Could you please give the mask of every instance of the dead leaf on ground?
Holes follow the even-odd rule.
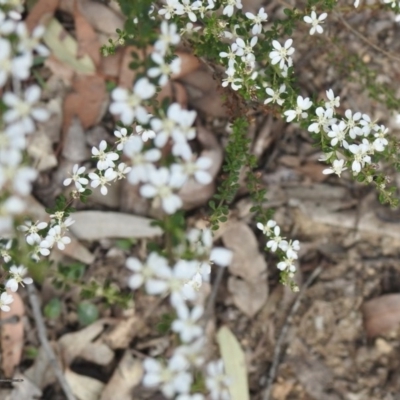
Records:
[[[14,370],[20,363],[24,342],[24,328],[22,319],[25,313],[24,305],[20,296],[17,292],[12,294],[14,300],[10,305],[10,312],[5,312],[0,310],[0,319],[3,320],[15,317],[16,322],[6,323],[1,327],[1,366],[5,377],[10,378],[13,376]]]
[[[104,238],[146,238],[159,236],[163,233],[159,227],[151,226],[152,220],[148,218],[114,212],[90,211],[75,212],[73,217],[75,222],[70,228],[71,232],[80,239],[91,240],[96,240]]]
[[[73,16],[74,16],[76,35],[78,43],[78,56],[79,58],[86,55],[86,54],[90,56],[96,67],[99,67],[101,58],[100,47],[97,35],[93,28],[79,10],[79,2],[75,1]]]
[[[54,18],[52,18],[48,24],[43,39],[45,43],[49,48],[53,56],[70,67],[77,73],[89,75],[95,73],[95,65],[91,58],[87,55],[78,58],[78,45],[76,41],[63,27],[59,21]]]
[[[65,377],[67,381],[70,386],[73,393],[77,398],[79,400],[99,400],[101,394],[105,385],[98,380],[85,376],[77,374],[69,369],[66,369],[65,373]]]
[[[111,378],[107,384],[99,400],[116,400],[115,394],[118,393],[118,400],[132,400],[132,391],[141,381],[143,374],[143,369],[140,361],[132,356],[129,350],[126,350],[119,364]]]
[[[81,163],[86,160],[90,158],[91,155],[89,150],[86,145],[86,136],[80,120],[76,117],[73,117],[68,129],[66,133],[63,147],[62,154],[66,159],[74,163]],[[72,164],[71,169],[72,171]]]
[[[255,282],[260,278],[260,274],[266,271],[267,265],[263,255],[259,252],[257,239],[251,229],[245,222],[231,222],[222,236],[225,246],[233,251],[233,259],[231,265],[228,267],[231,274],[238,276],[249,282]]]
[[[111,330],[103,335],[103,339],[106,344],[113,350],[120,349],[126,349],[139,332],[142,333],[145,327],[143,319],[137,315],[134,315],[128,318],[120,320]]]
[[[323,170],[326,169],[326,165],[325,165],[321,163],[308,162],[303,165],[297,168],[297,171],[306,176],[312,179],[313,182],[322,182],[327,179],[327,176],[322,173]]]
[[[32,31],[35,27],[39,25],[46,24],[48,21],[54,14],[59,4],[59,0],[38,0],[29,12],[27,17],[24,21],[30,31]]]
[[[171,75],[172,80],[173,79],[179,79],[189,74],[198,69],[201,65],[201,64],[198,58],[193,55],[189,53],[177,51],[175,54],[176,54],[181,61],[181,67],[179,73]]]
[[[74,91],[68,94],[64,100],[63,111],[64,116],[62,133],[63,131],[63,137],[65,137],[74,117],[78,117],[84,129],[86,129],[94,125],[100,121],[104,114],[108,101],[104,79],[102,77],[95,75],[88,76],[76,75],[72,84]]]
[[[369,300],[362,305],[361,309],[363,316],[365,331],[369,337],[375,337],[389,332],[399,327],[400,323],[400,294],[388,294]]]
[[[114,352],[105,344],[101,338],[96,339],[102,334],[107,325],[116,322],[110,319],[102,319],[77,332],[69,333],[62,336],[58,341],[62,358],[66,366],[69,366],[75,358],[80,358],[101,365],[108,365],[112,360],[114,356]]]
[[[295,384],[296,383],[292,380],[288,381],[289,380],[283,380],[282,382],[278,382],[273,385],[272,390],[272,396],[274,400],[286,400]]]
[[[224,362],[225,373],[231,378],[231,383],[229,387],[229,390],[232,400],[246,400],[250,399],[249,394],[247,372],[245,356],[240,344],[234,335],[228,327],[224,326],[219,329],[217,336],[217,340],[222,358]]]
[[[22,379],[22,382],[18,382],[14,384],[14,388],[10,396],[10,400],[36,400],[42,396],[42,391],[33,383],[22,374],[19,373],[14,376],[14,379]]]
[[[80,12],[89,23],[95,30],[106,34],[112,38],[117,38],[116,29],[123,29],[124,23],[124,18],[119,14],[106,5],[98,1],[84,0],[80,0],[78,3]],[[73,14],[74,10],[74,4],[75,0],[61,0],[59,6],[62,11]]]
[[[247,282],[241,279],[231,276],[228,278],[228,289],[232,296],[235,306],[247,316],[251,318],[261,309],[266,302],[268,297],[268,288],[266,275],[259,277],[258,282]]]

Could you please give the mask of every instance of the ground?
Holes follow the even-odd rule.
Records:
[[[255,400],[400,400],[400,369],[399,360],[400,316],[399,213],[379,204],[374,188],[355,183],[347,174],[340,178],[323,175],[324,164],[318,161],[321,155],[307,132],[272,115],[259,112],[253,116],[248,135],[252,138],[252,152],[258,157],[260,174],[267,190],[267,206],[276,209],[275,217],[286,237],[300,240],[301,248],[297,280],[301,293],[296,294],[279,284],[275,258],[264,251],[265,239],[256,228],[248,194],[243,184],[233,204],[229,219],[216,234],[214,243],[234,249],[234,264],[225,271],[220,284],[215,288],[215,270],[210,283],[203,286],[201,296],[216,293],[207,327],[210,354],[217,352],[214,335],[220,326],[227,325],[237,338],[245,354],[251,397]],[[42,306],[48,338],[66,372],[68,381],[81,390],[81,400],[163,399],[160,394],[143,389],[140,384],[140,362],[144,357],[168,354],[174,344],[173,334],[163,331],[171,312],[167,302],[139,293],[132,296],[125,283],[129,274],[124,265],[128,255],[144,256],[148,238],[159,235],[155,228],[148,226],[148,218],[157,215],[127,182],[111,187],[108,197],[95,193],[86,205],[75,203],[78,210],[72,232],[73,242],[65,252],[54,252],[52,259],[65,265],[78,262],[87,266],[78,278],[83,282],[108,282],[128,299],[126,305],[107,305],[100,292],[91,301],[99,310],[98,319],[84,328],[78,312],[82,292],[76,284],[66,289],[55,288],[50,277],[37,286],[37,296]],[[92,57],[97,73],[90,79],[82,79],[70,65],[53,56],[35,71],[46,84],[43,99],[54,112],[49,123],[42,125],[29,146],[29,154],[37,161],[41,173],[33,191],[32,208],[39,217],[59,194],[67,190],[61,184],[75,163],[90,165],[90,149],[104,139],[112,143],[114,122],[107,110],[109,100],[104,79],[121,84],[132,81],[128,51],[121,47],[115,56],[101,57],[79,38],[76,26],[88,28],[91,40],[104,43],[124,21],[115,3],[83,1],[80,16],[74,15],[69,1],[62,1],[55,17],[88,57]],[[395,86],[399,81],[398,62],[400,30],[391,13],[379,11],[371,5],[363,5],[356,12],[350,4],[341,6],[344,14],[333,13],[328,16],[323,35],[310,37],[304,23],[296,33],[294,63],[301,93],[324,98],[326,89],[332,88],[341,98],[341,112],[348,108],[365,113],[389,127],[393,135],[399,135],[399,126],[387,106],[371,98],[365,87],[360,64],[351,64],[357,69],[350,72],[350,55],[356,55],[377,74],[371,81]],[[168,85],[168,90],[182,105],[198,112],[198,150],[213,158],[214,184],[200,191],[195,186],[183,193],[188,226],[206,227],[207,202],[221,179],[220,168],[229,133],[228,113],[221,100],[219,88],[208,69],[183,49],[187,71]],[[25,378],[24,383],[2,384],[0,398],[58,400],[66,398],[50,366],[38,334],[37,321],[25,291],[20,291],[26,310],[21,312],[24,336],[9,344],[11,332],[2,327],[3,364],[10,361]],[[284,2],[273,1],[265,5],[270,21],[283,15]],[[24,351],[15,363],[4,349],[23,345]],[[43,309],[56,297],[61,305],[54,318]],[[262,2],[245,1],[245,10],[257,11]],[[399,182],[398,176],[390,168],[386,171],[394,183]],[[53,54],[63,49],[62,41],[53,45]]]

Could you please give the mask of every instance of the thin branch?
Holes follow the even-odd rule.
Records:
[[[61,367],[47,338],[46,328],[44,322],[41,311],[34,284],[30,284],[26,285],[30,303],[32,307],[33,315],[36,325],[38,333],[39,340],[44,350],[53,369],[57,379],[62,389],[68,400],[77,400],[73,393],[64,375]]]
[[[205,323],[211,317],[215,304],[217,293],[220,285],[222,281],[222,278],[224,273],[225,267],[220,267],[219,265],[216,278],[212,288],[212,291],[208,299],[207,305],[205,310],[204,317]]]
[[[342,16],[335,12],[334,13],[334,14],[337,18],[346,28],[352,32],[359,38],[377,51],[383,54],[389,58],[394,60],[396,61],[400,61],[400,58],[382,49],[377,45],[372,42],[366,37],[362,34],[356,30],[348,23],[344,20]]]
[[[268,379],[264,396],[263,400],[269,400],[271,392],[273,382],[276,376],[276,372],[280,362],[281,354],[282,347],[294,315],[297,311],[300,305],[302,299],[308,288],[319,275],[322,271],[322,267],[317,267],[313,272],[302,287],[295,301],[288,314],[283,327],[282,328],[277,342],[275,348],[273,357],[273,361],[268,375]]]

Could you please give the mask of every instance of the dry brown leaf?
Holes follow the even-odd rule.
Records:
[[[78,400],[99,400],[102,392],[105,385],[101,382],[95,379],[85,376],[77,374],[69,369],[66,369],[65,373],[65,377],[72,390],[73,394],[76,396]]]
[[[18,293],[12,293],[14,300],[10,305],[10,312],[4,312],[0,310],[0,319],[2,320],[14,317],[18,320],[14,323],[6,323],[2,326],[1,333],[1,347],[2,351],[1,356],[1,366],[5,377],[10,378],[13,376],[14,370],[20,363],[24,341],[24,328],[22,318],[25,313],[24,305],[22,300]]]
[[[78,57],[85,55],[89,55],[98,69],[101,59],[100,46],[97,35],[93,28],[82,14],[79,9],[79,2],[75,1],[74,10],[73,14],[75,23],[76,35],[78,43],[79,48],[78,53]]]
[[[145,325],[143,319],[136,315],[132,315],[134,316],[122,320],[117,323],[110,332],[105,333],[103,337],[104,342],[113,350],[118,349],[124,349],[128,347],[130,343],[135,337],[139,332],[143,331]]]
[[[65,158],[73,163],[81,163],[86,160],[89,159],[91,155],[89,150],[86,145],[86,137],[85,132],[80,121],[77,117],[73,117],[70,125],[67,132],[63,147],[62,154]],[[72,164],[71,169],[72,171]]]
[[[116,38],[116,29],[123,29],[124,23],[124,18],[109,7],[101,2],[88,0],[79,0],[79,10],[95,30],[106,34],[110,37]],[[74,10],[74,4],[75,0],[60,0],[59,8],[63,11],[73,14]]]
[[[33,383],[25,376],[19,373],[14,375],[14,379],[22,379],[22,382],[16,383],[10,397],[10,400],[36,400],[42,396],[42,391]]]
[[[114,354],[108,346],[101,339],[95,340],[104,330],[106,326],[114,322],[113,320],[107,319],[102,319],[77,332],[69,333],[62,336],[59,340],[60,351],[65,365],[68,366],[72,363],[74,359],[78,357],[103,365],[107,365],[112,361]],[[103,360],[98,359],[102,356]]]
[[[327,175],[325,175],[321,172],[325,169],[326,169],[326,165],[319,163],[312,162],[308,162],[303,165],[297,168],[297,171],[306,176],[312,179],[313,182],[321,182],[327,179]]]
[[[72,67],[62,62],[51,53],[45,60],[44,65],[49,68],[53,75],[55,75],[61,79],[66,86],[70,86],[75,72]]]
[[[368,336],[371,337],[375,337],[389,332],[394,329],[398,328],[400,324],[400,294],[388,294],[369,300],[362,305],[361,310],[363,315],[364,327]]]
[[[44,24],[53,16],[59,4],[59,0],[38,0],[29,12],[27,17],[24,21],[30,31],[32,31],[35,27],[39,25]]]
[[[262,276],[255,282],[248,282],[238,278],[230,276],[228,280],[228,289],[232,296],[234,304],[247,316],[251,318],[260,310],[267,301],[268,293],[268,287],[266,275]]]
[[[53,384],[57,379],[48,357],[46,350],[41,346],[36,356],[33,364],[31,367],[24,371],[25,376],[39,388],[43,390],[47,386]],[[52,348],[56,355],[58,351],[58,345],[53,342],[49,342]]]
[[[180,104],[182,108],[188,108],[188,99],[187,92],[184,86],[178,82],[169,81],[166,85],[163,86],[160,92],[156,94],[156,100],[161,103],[167,97]],[[152,112],[150,107],[147,111]]]
[[[229,269],[230,273],[240,277],[249,282],[257,282],[261,274],[265,272],[267,268],[267,265],[263,255],[259,252],[258,245],[255,235],[248,225],[243,222],[232,222],[222,236],[225,246],[233,251],[233,259]]]
[[[120,67],[125,50],[125,48],[121,47],[117,49],[115,53],[106,57],[102,57],[101,60],[101,67],[100,67],[102,74],[106,76],[108,78],[117,78],[119,75],[120,71]]]
[[[137,73],[128,67],[132,61],[132,52],[137,52],[142,60],[141,52],[138,52],[134,46],[127,46],[125,49],[121,59],[118,84],[121,87],[128,89],[132,89],[133,84],[136,74]]]
[[[74,116],[78,117],[84,129],[86,129],[94,125],[99,122],[104,114],[108,100],[104,79],[98,75],[86,76],[82,76],[76,75],[72,83],[74,91],[67,95],[64,101],[63,110],[64,114],[63,129],[64,136],[68,130],[72,122]]]
[[[129,350],[127,350],[121,360],[118,366],[104,390],[101,396],[100,400],[116,400],[116,393],[118,393],[118,400],[132,400],[132,391],[141,381],[143,373],[142,363],[133,357]]]
[[[285,381],[275,383],[272,388],[272,395],[274,400],[286,400],[291,391],[294,386],[295,382],[293,380],[289,381],[285,380]]]
[[[161,229],[150,225],[152,220],[148,218],[114,212],[90,211],[82,211],[74,213],[74,218],[75,222],[70,229],[75,236],[86,240],[96,240],[104,238],[146,238],[162,235]]]

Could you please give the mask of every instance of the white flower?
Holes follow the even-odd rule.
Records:
[[[201,28],[200,26],[194,26],[193,23],[189,22],[186,25],[186,27],[181,29],[180,31],[180,35],[184,35],[189,36],[193,34],[193,33],[198,31],[202,29]],[[200,12],[200,9],[199,10]]]
[[[287,246],[287,242],[284,238],[280,236],[280,228],[279,226],[275,226],[273,232],[273,236],[271,233],[271,238],[267,243],[267,248],[270,248],[271,251],[274,252],[276,251],[278,247],[282,249],[283,249]]]
[[[41,260],[40,259],[39,254],[43,256],[47,256],[50,254],[50,250],[49,249],[53,246],[51,245],[53,244],[46,240],[40,240],[36,245],[33,251],[32,258],[33,259],[37,261]]]
[[[226,3],[226,5],[223,10],[223,15],[227,15],[228,17],[232,17],[234,10],[235,5],[237,9],[242,9],[242,5],[241,0],[227,0]]]
[[[331,146],[335,146],[338,144],[346,149],[348,149],[349,146],[347,141],[345,140],[346,136],[346,126],[345,122],[341,121],[340,122],[339,124],[333,124],[331,127],[331,131],[328,132],[328,136],[333,139],[331,141]]]
[[[165,258],[160,256],[156,252],[151,252],[148,257],[146,263],[144,264],[138,259],[134,257],[129,257],[126,262],[126,267],[135,273],[130,277],[128,281],[128,285],[131,289],[135,290],[144,284],[148,293],[154,291],[152,287],[154,284],[153,279],[158,277],[158,271],[164,271],[166,267],[169,270],[168,262]],[[166,274],[162,273],[162,277]]]
[[[10,240],[4,245],[0,243],[0,254],[6,264],[7,263],[10,261],[11,261],[11,257],[9,253],[9,251],[11,248],[12,244],[12,240]]]
[[[264,235],[269,236],[272,234],[272,227],[273,229],[276,225],[276,221],[272,220],[269,220],[266,225],[263,224],[259,222],[259,223],[255,226],[263,232]]]
[[[379,151],[383,151],[386,145],[387,146],[388,145],[388,141],[385,136],[388,132],[390,130],[383,125],[382,125],[378,127],[378,131],[374,135],[376,139],[374,140],[373,144],[376,150]]]
[[[94,158],[98,159],[97,166],[97,167],[100,171],[105,170],[108,168],[114,168],[115,166],[114,160],[115,162],[119,157],[118,153],[112,152],[106,152],[107,144],[108,143],[104,140],[103,139],[100,143],[98,150],[97,148],[93,146],[92,149],[92,158]]]
[[[279,64],[280,69],[284,69],[285,63],[286,62],[288,66],[291,66],[292,60],[290,56],[294,53],[295,49],[291,47],[293,42],[293,39],[287,39],[283,47],[281,45],[278,41],[274,40],[272,42],[274,49],[269,55],[272,65]]]
[[[86,189],[82,186],[87,184],[89,183],[88,179],[81,176],[85,171],[86,169],[85,167],[81,166],[80,168],[78,164],[75,164],[72,171],[71,178],[68,178],[63,181],[64,186],[68,186],[70,185],[72,181],[74,181],[76,189],[80,192],[82,192]]]
[[[35,51],[40,55],[46,57],[50,54],[50,51],[42,44],[40,42],[45,32],[46,28],[41,25],[35,27],[31,33],[29,32],[25,23],[23,22],[19,22],[16,29],[16,32],[18,36],[18,44],[17,48],[19,52],[24,53],[31,53]]]
[[[277,268],[282,271],[287,270],[288,270],[293,273],[296,272],[296,268],[294,264],[294,259],[298,257],[297,256],[294,258],[290,257],[286,256],[288,257],[284,257],[282,261],[277,264]]]
[[[238,38],[236,39],[237,49],[236,54],[237,56],[241,56],[243,61],[254,61],[255,57],[253,53],[253,47],[257,44],[258,38],[259,37],[255,36],[249,41],[251,42],[245,42],[242,38]]]
[[[205,399],[203,394],[195,393],[193,394],[181,394],[174,400],[203,400]]]
[[[6,36],[14,32],[16,27],[16,22],[11,19],[7,18],[7,16],[1,9],[0,12],[0,35],[4,35]],[[1,0],[0,4],[2,4]]]
[[[321,128],[323,128],[325,132],[328,132],[328,126],[334,123],[336,121],[333,117],[333,109],[331,108],[325,109],[322,107],[318,107],[316,110],[316,116],[319,118],[315,119],[312,119],[316,122],[314,122],[308,127],[308,131],[311,132],[319,133]]]
[[[136,127],[135,129],[137,134],[141,136],[143,142],[147,142],[149,139],[153,139],[156,137],[156,133],[153,130],[144,128],[140,125],[136,125]]]
[[[148,69],[147,73],[149,77],[154,78],[160,76],[158,83],[160,86],[164,86],[168,81],[170,74],[179,74],[181,67],[181,59],[178,57],[172,60],[170,64],[165,63],[163,55],[154,51],[151,55],[152,60],[159,66]]]
[[[196,306],[190,311],[186,304],[183,303],[178,305],[176,309],[178,317],[178,319],[174,320],[170,328],[175,332],[179,333],[182,341],[186,343],[190,342],[196,338],[201,336],[203,332],[202,326],[198,325],[198,321],[203,314],[204,310],[202,306]]]
[[[205,381],[206,385],[210,392],[211,400],[230,400],[229,387],[231,383],[231,379],[225,375],[224,371],[224,367],[223,360],[221,359],[219,360],[208,363],[207,368],[207,376]]]
[[[21,99],[13,93],[7,91],[3,96],[3,101],[9,109],[5,112],[3,117],[5,122],[9,124],[15,123],[22,128],[25,133],[32,133],[35,129],[34,120],[40,121],[44,121],[48,119],[49,115],[48,111],[42,108],[34,107],[34,104],[40,99],[41,91],[39,87],[34,85],[27,88],[24,95],[24,99]]]
[[[0,37],[0,88],[4,86],[6,82],[9,75],[12,74],[16,79],[20,80],[24,80],[28,78],[30,73],[30,69],[32,65],[32,57],[30,54],[26,53],[16,57],[12,58],[12,50],[10,41]],[[1,26],[2,22],[0,20],[0,32],[2,27]]]
[[[201,18],[204,18],[205,14],[208,10],[212,10],[216,7],[215,6],[214,0],[207,0],[207,5],[206,7],[202,1],[199,1],[200,5],[197,9],[197,12],[200,14]]]
[[[312,105],[312,103],[308,97],[306,98],[301,97],[303,96],[298,96],[297,99],[297,106],[295,110],[290,110],[283,112],[286,117],[286,121],[289,122],[293,121],[295,119],[303,118],[307,118],[308,114],[303,110],[308,110]]]
[[[16,170],[14,175],[13,182],[13,187],[16,192],[21,195],[24,196],[28,195],[31,191],[32,187],[32,182],[37,178],[38,172],[34,168],[22,166]],[[1,174],[0,170],[0,182],[2,181]]]
[[[235,43],[233,43],[230,47],[228,52],[220,52],[219,55],[222,58],[227,58],[228,62],[228,65],[230,69],[235,69],[233,68],[236,62],[236,60],[235,60],[237,56],[236,52],[238,48],[238,45]]]
[[[38,233],[36,233],[40,230],[45,229],[48,225],[47,223],[43,222],[37,222],[34,224],[30,221],[26,221],[24,225],[19,226],[18,229],[19,230],[26,233],[26,240],[28,244],[33,245],[34,245],[35,242],[39,242],[41,239]]]
[[[371,130],[376,130],[378,129],[378,125],[375,122],[377,121],[371,121],[370,117],[366,114],[364,114],[363,113],[362,118],[359,122],[359,123],[362,127],[361,129],[364,135],[364,136],[368,136],[370,134]]]
[[[288,242],[282,242],[281,246],[280,247],[282,250],[286,252],[287,257],[291,258],[296,259],[298,258],[297,253],[300,249],[300,244],[298,240],[291,241],[291,240]]]
[[[172,164],[171,169],[172,173],[177,173],[182,174],[185,183],[188,177],[192,177],[199,183],[203,185],[209,184],[212,180],[211,176],[207,170],[211,167],[212,163],[212,159],[205,157],[200,157],[193,161],[191,157],[187,159],[184,156],[184,161],[180,164]]]
[[[196,14],[192,11],[197,11],[201,4],[201,3],[202,2],[198,1],[191,2],[191,0],[182,0],[183,6],[184,11],[192,22],[196,22],[197,20]]]
[[[15,265],[10,268],[9,272],[11,276],[11,279],[7,280],[6,284],[6,288],[9,288],[12,292],[16,292],[18,289],[18,285],[24,286],[24,284],[32,284],[33,282],[32,278],[28,277],[24,278],[24,274],[25,276],[27,272],[27,269],[23,266],[21,265],[17,267]]]
[[[126,142],[132,137],[126,133],[128,133],[128,132],[126,128],[121,128],[118,130],[117,128],[114,132],[114,135],[119,139],[116,141],[117,145],[117,150],[122,151]]]
[[[326,91],[327,96],[329,101],[325,103],[325,107],[328,108],[336,108],[340,106],[340,98],[338,95],[336,98],[332,89],[330,89]]]
[[[0,309],[5,312],[9,312],[10,310],[9,304],[11,304],[14,300],[12,296],[6,292],[3,292],[0,297]]]
[[[108,168],[104,173],[104,175],[99,175],[95,173],[91,173],[90,172],[89,177],[91,180],[91,187],[95,188],[99,186],[100,184],[101,188],[100,190],[101,194],[106,195],[108,192],[106,185],[109,185],[109,182],[114,180],[117,178],[117,174],[112,168]]]
[[[369,155],[366,154],[369,150],[369,146],[368,146],[364,143],[358,145],[357,144],[353,144],[349,146],[349,150],[354,154],[354,160],[352,164],[352,170],[357,174],[360,172],[362,167],[364,167],[365,163],[370,163],[371,159]]]
[[[356,126],[361,117],[361,113],[357,112],[353,115],[352,111],[349,109],[345,111],[345,115],[347,119],[347,121],[345,121],[347,127],[349,131],[349,136],[353,139],[355,139],[358,134],[360,136],[364,134],[360,127]]]
[[[264,11],[264,7],[261,7],[257,15],[251,14],[253,13],[247,12],[245,14],[248,19],[252,20],[253,25],[252,30],[252,34],[255,35],[260,34],[262,31],[262,23],[266,21],[267,21],[268,16],[266,12]]]
[[[131,165],[131,169],[128,175],[128,180],[132,185],[136,185],[140,182],[147,182],[149,175],[150,171],[154,168],[153,164],[161,158],[161,153],[159,149],[151,149],[143,152],[143,142],[140,137],[134,136],[126,143],[123,151],[126,156],[130,159]]]
[[[324,174],[330,174],[334,173],[338,175],[340,177],[342,171],[346,170],[348,168],[344,166],[344,162],[346,162],[342,159],[340,160],[334,160],[331,168],[325,169],[321,172]]]
[[[110,106],[110,112],[113,114],[120,115],[120,118],[123,124],[127,125],[131,125],[136,117],[139,122],[144,124],[148,122],[149,118],[148,113],[142,104],[142,101],[151,98],[155,93],[155,86],[149,82],[147,77],[140,78],[134,85],[132,92],[123,88],[118,88],[114,89],[111,95],[113,102]]]
[[[305,22],[312,25],[311,29],[310,30],[310,35],[312,35],[316,32],[320,34],[323,32],[323,28],[320,24],[327,18],[327,13],[325,13],[321,14],[318,18],[315,11],[311,11],[311,16],[305,16],[304,19]]]
[[[188,364],[197,368],[203,366],[205,360],[204,353],[204,347],[206,343],[206,338],[203,336],[189,344],[182,345],[176,348],[175,349],[173,355],[178,354],[184,357]]]
[[[55,225],[49,230],[48,235],[45,240],[46,242],[50,244],[51,248],[54,244],[57,244],[58,249],[63,250],[65,249],[65,245],[71,243],[71,239],[67,236],[63,236],[64,234],[61,229],[61,225]]]
[[[227,75],[227,77],[222,80],[222,86],[224,87],[228,87],[226,86],[231,85],[231,88],[236,91],[242,87],[241,82],[244,81],[240,78],[235,77],[234,75],[236,71],[232,68],[228,68],[225,72]]]
[[[165,20],[168,20],[175,15],[182,15],[184,12],[182,3],[181,5],[178,0],[167,0],[162,9],[161,8],[158,12],[159,15],[164,15]]]
[[[162,168],[149,171],[148,177],[149,183],[142,186],[140,190],[141,195],[146,198],[155,198],[159,203],[160,201],[164,211],[168,214],[174,214],[182,205],[182,201],[179,196],[173,193],[173,189],[179,189],[182,183],[181,176],[171,173],[167,168],[163,167]]]
[[[163,54],[164,54],[171,45],[177,45],[180,41],[180,37],[177,31],[177,24],[173,23],[169,25],[166,21],[162,21],[160,29],[161,30],[159,38],[154,45],[155,50]]]
[[[270,102],[275,103],[276,103],[281,106],[284,102],[284,99],[280,98],[280,95],[284,93],[286,93],[286,85],[284,84],[282,84],[279,89],[279,90],[274,91],[273,89],[268,87],[266,88],[266,92],[270,97],[271,98],[267,98],[264,102],[264,104],[269,104]]]

